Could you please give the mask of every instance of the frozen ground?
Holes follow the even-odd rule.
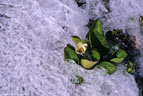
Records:
[[[143,0],[80,0],[76,0],[78,2],[87,2],[79,7],[75,1],[75,0],[0,0],[0,96],[19,96],[23,94],[27,96],[139,96],[139,90],[135,81],[134,76],[124,72],[125,69],[124,66],[119,65],[117,72],[112,75],[106,75],[104,69],[97,69],[90,71],[85,70],[77,65],[73,63],[68,63],[64,62],[63,57],[63,49],[67,43],[72,43],[71,39],[71,35],[77,35],[83,38],[89,29],[85,26],[88,24],[89,19],[101,18],[105,30],[108,30],[116,28],[123,29],[124,31],[136,36],[138,45],[137,46],[138,49],[142,50],[142,35],[140,31],[138,20],[139,16],[143,14]],[[84,79],[84,83],[78,86],[73,85],[70,80],[75,74],[81,75]],[[141,64],[143,60],[141,55],[139,59]],[[142,68],[139,70],[143,70],[143,65]]]

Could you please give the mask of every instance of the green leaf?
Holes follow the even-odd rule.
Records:
[[[121,49],[122,50],[118,50],[116,54],[117,57],[119,58],[123,58],[127,57],[127,55],[126,51]]]
[[[77,84],[81,84],[83,82],[83,78],[79,75],[76,75],[77,79],[78,77],[79,83]]]
[[[93,59],[99,61],[100,59],[100,55],[97,51],[93,50],[92,51],[91,50]]]
[[[91,50],[89,49],[88,48],[82,58],[85,59],[92,61],[94,60],[91,54],[92,54]]]
[[[96,33],[96,30],[99,34],[103,35],[103,31],[100,19],[96,19],[95,23],[96,21],[95,26],[95,30],[94,30]]]
[[[90,61],[86,59],[81,59],[81,63],[82,67],[86,69],[90,69],[93,68],[94,65],[97,64],[98,61]]]
[[[132,73],[135,72],[135,69],[131,68],[128,68],[127,71],[128,73]]]
[[[108,53],[109,49],[109,45],[107,43],[106,39],[104,38],[102,28],[101,23],[99,19],[97,19],[91,27],[86,37],[89,39],[90,47],[93,48],[98,49],[100,51],[101,55],[104,55]]]
[[[72,50],[76,50],[75,49],[71,44],[67,44],[67,47],[71,48]]]
[[[72,45],[68,44],[67,47],[64,48],[64,55],[65,61],[68,61],[70,59],[74,60],[78,65],[79,63],[79,59],[74,50],[72,48],[74,47],[71,48]],[[69,48],[69,46],[70,46],[70,47]]]
[[[143,16],[140,16],[139,21],[141,26],[143,26]]]
[[[94,49],[87,49],[85,53],[82,58],[82,59],[86,59],[90,61],[99,61],[100,59],[100,55],[98,51]]]
[[[81,40],[80,38],[76,36],[72,36],[72,39],[75,44],[78,44],[80,42],[85,43],[85,40]]]
[[[73,84],[77,84],[78,85],[82,83],[83,81],[83,77],[79,76],[81,75],[76,75],[76,76],[70,79],[70,80]]]
[[[108,53],[109,49],[109,45],[107,43],[105,38],[103,37],[105,36],[103,36],[97,32],[91,32],[90,37],[90,42],[92,46],[92,47],[99,50],[102,56]]]
[[[121,63],[127,56],[127,55],[126,51],[125,51],[121,49],[122,50],[119,50],[113,55],[111,60],[110,61],[117,64],[117,63]]]
[[[114,63],[120,63],[125,59],[123,58],[116,58],[109,60]]]
[[[126,68],[127,72],[131,73],[135,72],[135,69],[133,67],[133,62],[129,61],[131,62],[129,62],[126,64],[127,70]]]
[[[116,65],[110,63],[110,62],[105,61],[103,62],[102,62],[97,66],[102,67],[103,67],[107,70],[109,74],[111,74],[116,71],[117,67],[118,66],[114,66]]]
[[[102,35],[103,35],[103,31],[100,19],[96,19],[96,21],[94,21],[92,25],[89,30],[89,31],[86,36],[87,39],[89,39],[89,35],[90,31],[96,31]]]
[[[134,62],[130,61],[126,64],[127,68],[133,68],[133,63]]]
[[[117,52],[119,47],[117,46],[119,45],[115,45],[111,47],[109,52],[108,53],[105,57],[106,57],[106,60],[110,60],[110,59],[114,58],[114,54]],[[116,57],[116,56],[115,55],[115,57]]]

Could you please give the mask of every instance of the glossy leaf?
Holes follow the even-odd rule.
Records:
[[[92,47],[99,50],[102,56],[108,53],[109,49],[109,45],[107,44],[106,40],[102,35],[97,32],[93,32],[95,33],[91,33],[90,37],[91,35],[90,39],[91,37],[90,42],[92,46]]]
[[[72,39],[75,44],[75,45],[79,43],[80,42],[85,43],[85,41],[80,39],[80,38],[76,36],[72,36]]]
[[[123,58],[116,58],[109,60],[114,63],[120,63],[125,59]]]
[[[87,39],[89,39],[89,33],[92,31],[96,31],[102,35],[103,35],[103,31],[100,19],[96,19],[96,21],[94,21],[92,26],[90,27],[89,31],[86,36]]]
[[[90,40],[89,41],[91,48],[94,48],[99,50],[102,56],[103,55],[104,55],[108,53],[109,49],[109,45],[108,45],[106,40],[103,35],[101,23],[99,19],[97,19],[91,27],[89,31],[89,32],[86,37]]]
[[[99,61],[100,60],[100,56],[99,52],[98,52],[94,50],[90,51],[92,52],[92,55],[93,59]]]
[[[119,45],[115,45],[111,47],[109,52],[108,53],[105,57],[106,57],[106,60],[110,60],[110,59],[114,58],[114,54],[117,52],[119,47],[117,46]]]
[[[76,50],[75,49],[71,44],[67,44],[67,47],[71,48],[72,50]]]
[[[105,62],[102,62],[97,66],[102,67],[103,67],[107,70],[109,74],[111,74],[116,71],[117,68],[118,67],[113,64],[109,62],[103,61]]]
[[[95,23],[96,21],[95,26],[96,27],[95,30],[96,31],[100,34],[103,35],[103,31],[100,19],[96,19]]]
[[[81,63],[82,67],[84,67],[86,69],[90,69],[96,64],[97,64],[98,61],[90,61],[86,59],[81,59]]]
[[[64,55],[65,61],[68,61],[70,59],[74,60],[78,65],[79,63],[79,59],[74,50],[72,48],[74,47],[71,48],[72,45],[68,44],[67,47],[64,48]],[[69,46],[70,46],[70,47],[69,48]]]
[[[121,49],[122,50],[118,50],[116,54],[117,57],[119,58],[123,58],[127,57],[127,55],[126,51],[125,51]]]
[[[122,50],[118,50],[112,57],[113,57],[110,61],[114,63],[121,63],[127,56],[127,55],[126,51],[125,51],[121,49]]]

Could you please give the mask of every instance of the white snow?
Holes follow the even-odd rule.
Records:
[[[17,95],[19,96],[23,94],[27,96],[138,96],[138,91],[137,85],[133,76],[123,71],[125,70],[124,66],[119,65],[117,72],[111,75],[107,75],[105,70],[103,69],[86,70],[82,68],[76,64],[72,62],[68,63],[63,60],[63,48],[69,43],[74,44],[71,40],[71,35],[76,35],[84,38],[88,30],[87,25],[89,19],[95,19],[100,17],[104,26],[104,30],[108,30],[116,28],[120,28],[137,37],[138,41],[142,40],[140,33],[138,21],[138,17],[143,14],[142,0],[110,0],[108,6],[110,6],[111,12],[108,11],[103,1],[99,0],[86,0],[86,5],[82,8],[78,7],[74,0],[0,0],[0,15],[5,14],[5,17],[0,17],[0,95],[13,96]],[[80,85],[76,86],[70,82],[70,78],[77,74],[84,78],[84,82]],[[129,28],[135,28],[134,31],[130,30],[126,30]],[[134,20],[128,20],[133,16]],[[139,47],[143,43],[139,42]],[[2,5],[4,4],[8,6]],[[7,18],[7,16],[11,18]]]

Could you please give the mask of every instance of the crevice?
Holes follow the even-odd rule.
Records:
[[[81,7],[86,4],[86,0],[75,0],[76,4],[77,2],[78,7]]]

